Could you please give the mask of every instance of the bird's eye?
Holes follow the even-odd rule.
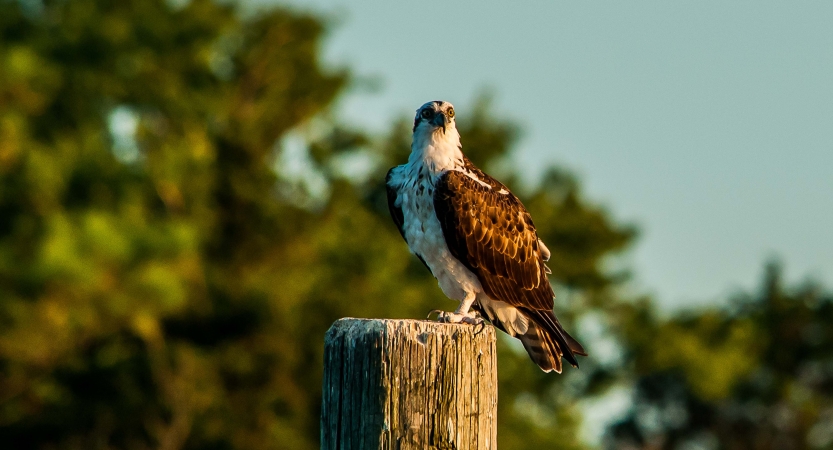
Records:
[[[431,118],[433,115],[433,111],[430,109],[426,109],[423,109],[421,113],[421,117],[427,119]]]
[[[447,116],[450,118],[453,118],[455,116],[455,112],[454,112],[453,108],[449,108],[447,112]]]

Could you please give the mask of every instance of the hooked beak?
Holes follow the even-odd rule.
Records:
[[[432,124],[438,127],[442,127],[443,133],[445,133],[449,120],[445,113],[446,112],[438,112],[432,120]]]

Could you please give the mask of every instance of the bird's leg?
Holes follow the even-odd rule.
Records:
[[[457,314],[461,314],[465,315],[469,313],[469,310],[476,298],[476,293],[467,292],[464,298],[460,303],[460,304],[455,312]]]
[[[483,319],[474,312],[470,312],[469,310],[476,298],[476,294],[472,292],[467,292],[464,298],[460,303],[459,307],[453,312],[436,311],[431,311],[431,313],[436,312],[438,313],[438,321],[445,323],[458,323],[479,324],[483,323]]]

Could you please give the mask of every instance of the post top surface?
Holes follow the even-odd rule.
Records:
[[[347,333],[352,334],[364,334],[368,333],[389,335],[396,334],[428,333],[442,335],[469,335],[475,338],[485,339],[489,341],[495,341],[495,334],[493,326],[486,324],[482,325],[460,324],[451,324],[428,320],[404,319],[388,319],[356,318],[349,317],[339,319],[333,323],[326,335]]]

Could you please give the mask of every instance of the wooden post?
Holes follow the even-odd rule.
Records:
[[[428,321],[348,318],[336,321],[326,333],[325,343],[322,414],[321,419],[321,448],[328,450],[492,449],[496,449],[497,383],[494,328],[490,326],[454,325]]]

